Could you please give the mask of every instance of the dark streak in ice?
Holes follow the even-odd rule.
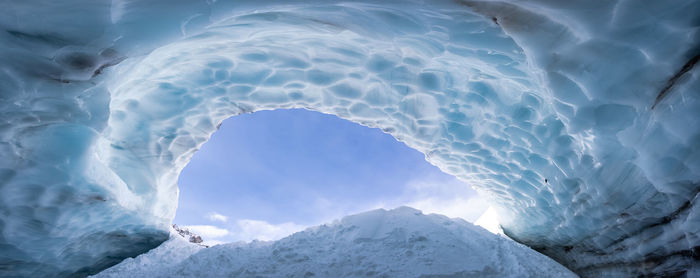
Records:
[[[689,60],[674,76],[669,79],[663,89],[661,90],[656,98],[654,103],[651,108],[653,110],[659,102],[665,98],[671,90],[680,77],[692,69],[695,65],[700,59],[700,53]]]

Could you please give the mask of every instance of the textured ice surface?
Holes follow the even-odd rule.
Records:
[[[423,215],[420,211],[406,207],[393,210],[377,210],[346,217],[331,224],[314,227],[274,242],[233,243],[205,249],[196,248],[177,235],[157,248],[134,259],[129,259],[100,273],[94,277],[323,277],[559,277],[577,277],[572,272],[544,255],[504,237],[492,234],[461,219],[452,219],[439,215]]]
[[[163,275],[155,274],[162,269],[168,269],[176,266],[193,255],[206,247],[191,242],[176,230],[171,228],[170,233],[170,238],[157,247],[135,258],[128,258],[117,265],[99,273],[98,277],[163,277]],[[204,275],[201,277],[213,277],[210,275]]]
[[[696,201],[700,185],[700,79],[696,65],[700,52],[700,1],[691,1],[492,1],[389,1],[342,3],[324,0],[314,4],[285,1],[6,1],[0,2],[0,164],[0,275],[42,276],[92,273],[154,247],[168,238],[168,227],[176,209],[178,172],[223,119],[234,115],[268,109],[305,108],[335,115],[361,124],[379,128],[425,154],[427,160],[475,187],[493,201],[505,234],[551,256],[580,274],[681,274],[696,265],[700,243],[700,212]]]

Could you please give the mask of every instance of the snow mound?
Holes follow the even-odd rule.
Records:
[[[498,236],[460,219],[452,219],[436,214],[424,215],[420,211],[407,207],[402,207],[392,210],[376,210],[346,217],[331,224],[314,227],[274,242],[231,243],[197,251],[193,245],[175,237],[148,253],[133,259],[128,259],[94,277],[171,277],[175,276],[196,277],[474,277],[576,277],[573,273],[549,258],[529,248],[504,237]],[[163,262],[158,267],[150,262]],[[161,258],[173,254],[175,258]],[[188,254],[193,254],[185,259],[181,257]]]
[[[180,263],[184,260],[206,247],[189,241],[190,238],[183,235],[180,230],[173,228],[170,232],[170,238],[159,246],[135,258],[128,258],[116,265],[99,273],[96,277],[131,277],[133,274],[144,273],[150,270],[155,270],[173,267]]]

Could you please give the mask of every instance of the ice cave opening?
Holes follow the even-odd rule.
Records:
[[[272,1],[67,1],[0,2],[4,14],[0,19],[0,209],[0,276],[85,276],[164,243],[177,205],[177,177],[198,147],[206,141],[220,122],[231,116],[265,110],[301,108],[328,114],[379,129],[425,155],[427,161],[481,191],[498,213],[503,230],[510,237],[549,256],[582,276],[691,275],[700,271],[700,105],[698,63],[700,59],[700,0],[654,1],[469,1]]]
[[[331,222],[344,216],[379,208],[391,209],[401,206],[409,206],[427,213],[437,213],[474,222],[487,210],[488,204],[471,187],[426,162],[423,154],[410,148],[378,129],[365,127],[337,117],[303,109],[288,109],[257,112],[235,116],[223,121],[211,138],[197,150],[178,178],[179,196],[178,207],[173,223],[203,237],[205,246],[228,242],[259,240],[276,240],[308,227]],[[488,223],[498,228],[497,222]]]

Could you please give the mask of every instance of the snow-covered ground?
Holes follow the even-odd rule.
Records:
[[[121,263],[100,273],[94,277],[330,277],[560,277],[577,277],[572,272],[549,258],[503,236],[496,235],[465,221],[434,214],[427,215],[406,206],[391,210],[376,210],[349,216],[330,224],[313,227],[280,240],[271,242],[232,243],[205,248],[191,243],[176,233],[171,233],[171,238],[156,249],[132,259],[126,259]]]
[[[195,253],[207,247],[189,241],[189,236],[184,235],[171,227],[170,234],[170,239],[150,251],[135,258],[127,258],[119,264],[112,267],[95,276],[98,277],[147,277],[146,273],[157,275],[162,270],[174,267]]]

